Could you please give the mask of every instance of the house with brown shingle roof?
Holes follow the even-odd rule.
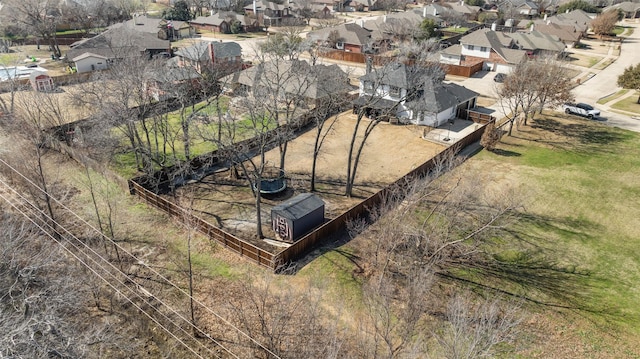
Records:
[[[371,32],[357,24],[351,23],[347,23],[333,27],[329,27],[310,32],[307,37],[322,46],[326,46],[340,50],[358,53],[363,53],[369,51],[372,41],[371,36]]]
[[[538,56],[545,56],[560,57],[564,56],[566,45],[560,41],[558,37],[542,33],[535,30],[530,32],[517,32],[508,34],[514,41],[517,48],[524,50],[526,50],[529,57]]]
[[[513,39],[502,33],[485,28],[473,32],[460,38],[460,44],[449,47],[440,52],[440,63],[457,65],[470,66],[483,62],[483,70],[495,71],[503,73],[510,73],[513,67],[526,59],[526,51],[516,48]]]
[[[555,23],[549,22],[536,22],[531,26],[530,30],[532,29],[544,34],[555,36],[568,47],[571,48],[575,46],[579,42],[582,37],[582,33],[576,30],[575,26],[567,25],[563,25]]]
[[[193,27],[199,30],[223,33],[227,34],[232,32],[233,23],[238,22],[242,32],[254,31],[258,25],[257,19],[229,11],[221,11],[214,14],[210,14],[209,16],[199,16],[189,22]]]

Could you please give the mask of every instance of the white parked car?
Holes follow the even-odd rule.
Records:
[[[590,119],[600,116],[600,111],[587,104],[581,103],[574,104],[572,103],[566,103],[562,106],[566,114],[573,114],[589,118]]]

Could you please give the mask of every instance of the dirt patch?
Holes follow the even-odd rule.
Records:
[[[326,218],[330,220],[404,175],[447,147],[421,139],[425,126],[405,125],[394,125],[387,123],[380,123],[371,134],[364,148],[358,168],[354,196],[350,198],[344,196],[349,146],[355,123],[355,116],[349,111],[334,117],[336,121],[327,136],[317,163],[317,193],[326,203]],[[230,171],[224,171],[204,178],[202,181],[183,187],[178,191],[178,196],[184,198],[193,198],[194,207],[198,214],[210,222],[255,244],[266,250],[277,250],[282,249],[264,241],[255,239],[256,213],[254,200],[247,180],[231,178]],[[276,238],[270,229],[270,209],[297,194],[309,191],[313,146],[315,139],[315,130],[311,129],[290,142],[286,158],[286,175],[289,187],[283,194],[274,197],[264,198],[261,210],[262,226],[266,236],[270,238]],[[268,152],[266,156],[268,165],[274,167],[279,164],[279,150],[275,149]]]

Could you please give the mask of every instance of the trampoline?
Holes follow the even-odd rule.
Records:
[[[277,169],[269,171],[265,171],[264,177],[268,177],[261,179],[260,186],[260,193],[263,195],[272,195],[280,193],[287,189],[286,177],[285,179],[284,171]],[[254,187],[255,190],[255,184]]]

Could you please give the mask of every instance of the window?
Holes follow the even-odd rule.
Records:
[[[485,47],[481,47],[480,50],[482,52],[486,52],[487,50],[487,48]]]
[[[468,45],[468,49],[470,50],[474,50],[474,45]]]

